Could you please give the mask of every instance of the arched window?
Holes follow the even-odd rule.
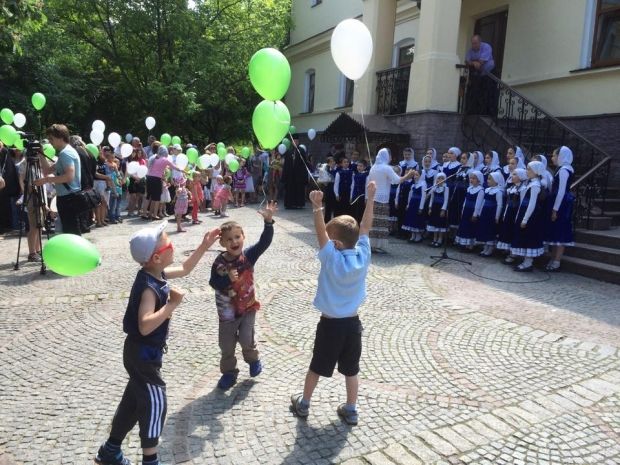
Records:
[[[392,67],[398,67],[411,65],[413,61],[414,54],[415,50],[415,38],[405,38],[400,41],[394,45],[393,55],[392,62]]]
[[[315,84],[315,69],[311,69],[306,72],[305,76],[304,91],[304,113],[312,113],[314,110]]]
[[[350,107],[353,105],[354,85],[354,81],[347,78],[344,74],[340,74],[340,83],[339,96],[338,107]]]

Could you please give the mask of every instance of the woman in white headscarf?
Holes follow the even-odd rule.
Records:
[[[511,245],[511,254],[514,256],[520,256],[524,257],[522,263],[514,268],[515,271],[526,272],[533,271],[533,259],[544,253],[543,239],[544,233],[544,223],[542,203],[540,194],[542,189],[540,180],[544,172],[544,167],[542,163],[538,161],[531,161],[527,167],[527,175],[529,180],[521,198],[519,209],[515,221],[515,236]]]
[[[551,191],[553,182],[553,176],[548,169],[548,162],[546,157],[542,154],[538,154],[533,157],[533,161],[539,161],[543,164],[545,169],[541,178],[541,183],[542,187],[548,191]]]
[[[484,177],[484,188],[488,187],[487,182],[488,177],[492,172],[501,171],[500,163],[499,159],[499,155],[496,151],[492,150],[486,153],[484,160],[484,166],[481,171]]]
[[[515,168],[512,172],[509,181],[510,186],[507,188],[506,195],[505,206],[501,218],[498,235],[498,240],[496,248],[508,252],[503,262],[504,264],[509,265],[513,264],[516,259],[510,252],[511,245],[516,230],[515,227],[516,215],[520,204],[521,198],[525,191],[527,176],[526,169],[520,168]]]
[[[574,179],[574,170],[572,166],[573,154],[570,148],[563,146],[553,152],[552,161],[558,167],[553,180],[549,204],[551,208],[547,215],[550,221],[546,232],[545,243],[550,246],[554,246],[551,255],[551,259],[546,268],[547,271],[556,271],[560,269],[560,263],[566,246],[574,246],[572,220],[574,197],[570,191],[570,187]]]
[[[428,148],[426,151],[425,155],[430,157],[431,159],[431,164],[430,168],[439,171],[441,167],[441,162],[438,158],[438,154],[436,149],[434,148]]]
[[[471,251],[475,245],[478,226],[478,219],[482,209],[484,198],[484,189],[482,185],[484,179],[481,172],[474,170],[469,173],[469,186],[466,191],[465,197],[462,209],[462,214],[455,239],[455,243],[463,247],[467,250]]]
[[[503,205],[505,181],[501,172],[494,172],[490,174],[488,181],[489,186],[485,189],[483,206],[478,224],[478,231],[476,237],[476,242],[483,245],[484,247],[479,256],[488,257],[492,255],[497,241],[498,226],[500,222],[500,217],[503,209]]]
[[[380,253],[386,253],[385,248],[388,243],[389,228],[390,224],[389,219],[389,206],[390,188],[392,184],[399,184],[413,177],[414,170],[409,171],[405,176],[398,176],[389,164],[390,160],[390,151],[386,148],[382,148],[378,153],[374,164],[370,171],[366,182],[375,181],[376,185],[376,192],[374,206],[374,215],[373,226],[370,232],[371,248],[373,252]]]

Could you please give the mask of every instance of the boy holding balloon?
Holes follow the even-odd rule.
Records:
[[[131,465],[130,461],[124,457],[121,448],[122,442],[131,429],[138,423],[143,455],[143,465],[158,465],[157,447],[164,422],[167,407],[165,383],[160,374],[163,355],[166,351],[168,328],[173,311],[179,306],[183,298],[182,292],[169,286],[167,279],[184,277],[191,272],[207,250],[220,237],[220,229],[214,229],[208,232],[200,245],[180,267],[173,267],[173,245],[164,230],[168,222],[163,222],[155,227],[140,229],[129,239],[132,258],[142,266],[133,284],[123,322],[123,329],[127,336],[124,344],[123,355],[124,365],[129,375],[129,380],[113,419],[109,438],[100,448],[94,460],[101,465]]]

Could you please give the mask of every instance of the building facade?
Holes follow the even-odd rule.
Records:
[[[454,144],[466,146],[471,143],[462,133],[463,70],[456,66],[464,63],[471,37],[476,32],[493,46],[497,77],[539,107],[575,128],[609,153],[615,151],[620,144],[620,4],[611,0],[349,0],[293,0],[290,43],[284,51],[292,66],[292,83],[285,99],[294,123],[301,133],[313,128],[320,134],[342,113],[381,115],[410,134],[410,144],[419,151],[431,145],[443,150]],[[370,30],[374,43],[373,57],[366,74],[355,83],[347,80],[338,70],[331,57],[330,40],[334,27],[345,18],[359,18]]]

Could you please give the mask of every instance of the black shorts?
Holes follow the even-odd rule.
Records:
[[[163,186],[162,180],[160,177],[150,176],[146,176],[146,194],[147,200],[155,201],[160,202],[161,198]]]
[[[143,178],[138,181],[137,181],[132,177],[130,177],[130,182],[128,188],[128,192],[131,194],[144,194],[145,192],[145,179]]]
[[[361,356],[362,346],[361,339],[363,328],[358,316],[346,318],[334,319],[322,317],[317,326],[312,360],[309,369],[323,377],[331,377],[337,362],[339,372],[345,376],[356,376],[359,372],[359,361]]]

